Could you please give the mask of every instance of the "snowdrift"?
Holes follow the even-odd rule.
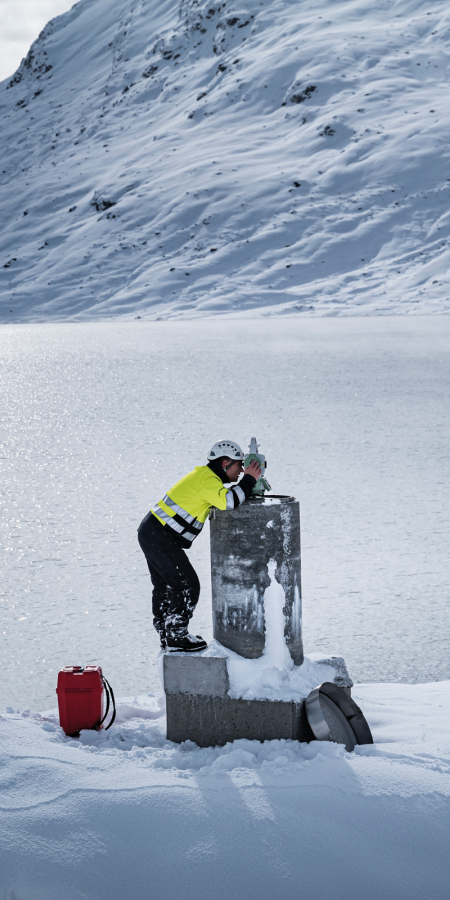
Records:
[[[150,695],[120,702],[117,722],[108,733],[82,732],[79,741],[64,737],[55,714],[34,715],[9,711],[0,717],[1,761],[0,894],[13,900],[120,900],[124,898],[172,900],[180,896],[189,900],[246,900],[257,895],[262,900],[332,897],[336,900],[448,900],[448,849],[450,784],[450,762],[448,750],[450,682],[412,686],[387,684],[357,686],[353,694],[369,719],[376,743],[347,753],[342,745],[317,742],[302,744],[290,741],[253,742],[240,740],[221,748],[199,748],[188,742],[179,746],[166,741],[163,703]]]
[[[430,7],[422,0],[370,3],[366,0],[307,3],[288,0],[246,0],[242,6],[227,0],[84,0],[47,25],[14,76],[1,84],[0,319],[4,322],[120,316],[157,318],[242,313],[250,315],[284,312],[314,315],[446,312],[450,310],[449,285],[450,171],[447,97],[450,11],[442,0]]]

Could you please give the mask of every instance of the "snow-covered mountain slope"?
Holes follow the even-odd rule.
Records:
[[[128,316],[157,317],[244,312],[248,314],[300,311],[307,314],[444,312],[450,310],[449,270],[450,188],[448,81],[450,46],[450,9],[443,0],[430,5],[422,0],[317,0],[312,4],[295,0],[156,0],[82,0],[72,10],[48,24],[13,77],[0,86],[1,158],[0,247],[1,321]]]

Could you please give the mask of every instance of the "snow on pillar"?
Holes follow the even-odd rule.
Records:
[[[236,509],[222,512],[216,509],[211,522],[211,564],[214,637],[223,645],[246,658],[261,658],[266,645],[266,618],[264,608],[264,593],[271,583],[269,568],[284,591],[284,637],[292,659],[297,666],[303,663],[301,595],[300,513],[298,501],[289,496],[267,497],[253,497]]]

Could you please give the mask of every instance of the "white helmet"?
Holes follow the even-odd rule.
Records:
[[[238,444],[233,441],[222,440],[215,443],[209,452],[207,458],[209,461],[225,456],[233,460],[244,460],[244,453]]]

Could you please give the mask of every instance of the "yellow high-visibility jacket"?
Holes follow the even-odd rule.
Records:
[[[256,480],[251,475],[244,475],[239,484],[227,489],[220,478],[208,465],[196,467],[174,485],[162,499],[151,509],[151,513],[165,526],[169,526],[182,541],[185,546],[189,546],[202,529],[212,506],[222,510],[233,509],[245,500],[251,493]]]

